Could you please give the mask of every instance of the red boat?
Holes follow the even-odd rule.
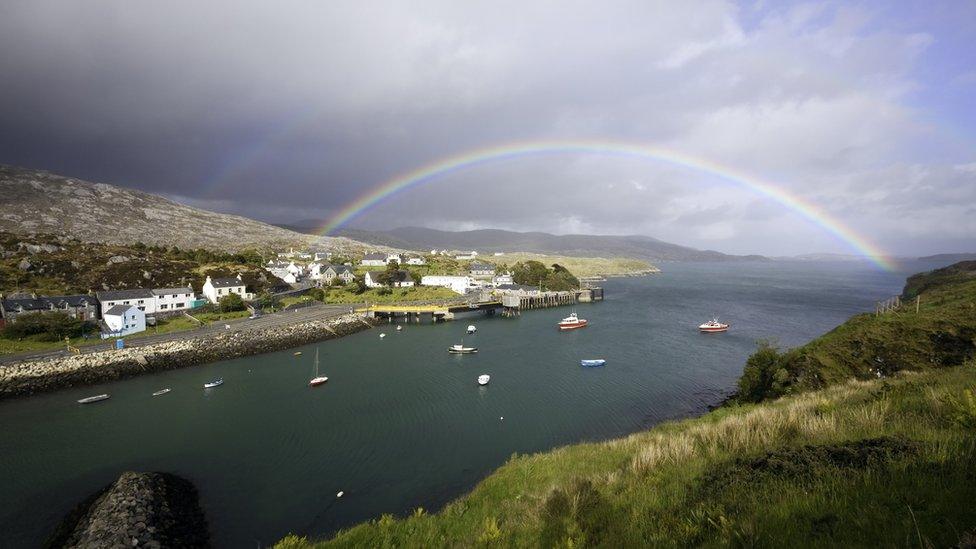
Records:
[[[587,326],[587,320],[579,318],[574,311],[570,316],[563,319],[557,325],[560,330],[569,330],[581,328]]]
[[[716,318],[711,321],[704,323],[699,326],[699,330],[704,333],[723,332],[727,331],[729,328],[729,324],[720,323]]]

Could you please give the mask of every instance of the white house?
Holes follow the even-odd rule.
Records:
[[[319,280],[322,278],[322,274],[323,264],[317,262],[313,262],[308,264],[306,268],[308,278],[315,280]]]
[[[386,264],[393,263],[391,262],[395,261],[399,264],[403,264],[403,257],[398,253],[391,253],[386,255]]]
[[[219,278],[213,279],[209,276],[207,276],[202,293],[210,302],[216,304],[223,297],[232,293],[238,294],[242,299],[247,300],[253,299],[253,294],[247,293],[245,285],[239,273],[236,278]]]
[[[406,264],[409,265],[421,266],[426,265],[426,261],[422,258],[418,257],[411,257],[407,259]]]
[[[160,288],[151,290],[156,299],[156,312],[163,313],[190,309],[195,301],[195,296],[191,287],[166,288]]]
[[[470,276],[429,275],[421,277],[421,285],[428,286],[436,286],[449,288],[453,291],[462,295],[466,294],[469,288],[474,287],[473,280]]]
[[[101,336],[103,339],[113,337],[120,337],[134,333],[145,331],[146,327],[146,313],[134,305],[116,305],[106,311],[103,315],[103,330]]]
[[[396,287],[411,287],[415,285],[408,271],[404,270],[398,270],[396,274],[395,280],[392,285]],[[385,286],[379,280],[380,275],[384,274],[385,271],[367,271],[364,281],[367,287],[374,288]]]
[[[492,282],[493,285],[497,286],[514,284],[513,276],[511,272],[507,272],[509,273],[498,274],[493,277]]]
[[[472,260],[476,258],[479,252],[473,251],[469,252],[463,252],[455,256],[455,260]]]
[[[473,263],[470,266],[470,274],[473,276],[495,276],[495,267],[489,264]]]
[[[297,278],[302,276],[304,272],[304,267],[295,264],[292,260],[286,268],[287,271],[292,274]]]
[[[334,254],[331,252],[319,251],[314,253],[314,261],[318,262],[324,260],[330,260]]]
[[[288,272],[282,277],[280,277],[285,283],[290,284],[296,284],[299,279],[294,273]]]
[[[99,301],[100,305],[100,312],[103,317],[109,310],[118,305],[134,305],[146,314],[151,315],[156,313],[157,309],[157,302],[156,297],[150,289],[139,289],[133,289],[109,291],[96,292],[96,297]]]
[[[366,266],[382,266],[386,265],[387,259],[386,254],[380,253],[367,253],[361,261],[361,265]]]
[[[345,265],[328,265],[322,272],[322,279],[325,283],[330,284],[337,279],[342,283],[345,284],[352,282],[355,277],[350,267]]]

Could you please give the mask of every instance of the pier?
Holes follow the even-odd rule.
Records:
[[[473,315],[490,316],[498,313],[506,317],[518,316],[522,310],[527,310],[572,305],[600,301],[604,299],[603,288],[596,287],[570,291],[530,292],[481,292],[476,300],[468,302],[412,304],[397,305],[393,304],[376,304],[355,310],[371,318],[385,319],[392,323],[400,319],[406,322],[440,322]]]

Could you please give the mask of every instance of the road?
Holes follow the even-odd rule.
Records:
[[[153,335],[146,335],[134,338],[125,338],[126,348],[136,348],[159,343],[204,337],[226,332],[247,332],[280,326],[284,326],[312,320],[320,320],[340,316],[349,312],[351,308],[359,307],[363,304],[323,304],[319,302],[312,302],[307,305],[303,305],[270,314],[264,314],[255,319],[244,318],[215,322],[210,325],[191,330]],[[63,349],[56,350],[22,353],[0,356],[0,365],[53,357],[67,356],[71,353]],[[81,354],[86,354],[113,349],[114,345],[114,338],[102,343],[80,347]]]

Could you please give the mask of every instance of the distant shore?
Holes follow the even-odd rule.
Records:
[[[281,350],[325,340],[346,336],[373,327],[376,322],[356,314],[348,314],[324,320],[315,320],[243,333],[219,333],[213,336],[166,342],[142,347],[60,357],[0,366],[0,400],[121,379],[154,372],[174,369]]]

